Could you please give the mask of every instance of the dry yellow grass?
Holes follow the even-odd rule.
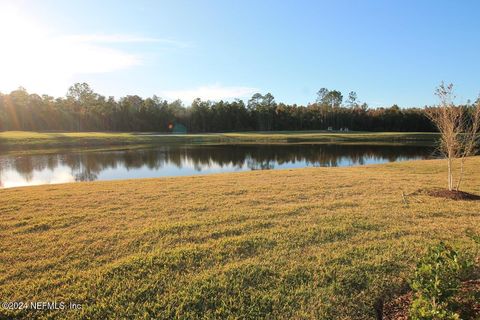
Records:
[[[480,202],[455,201],[420,195],[407,197],[408,205],[404,203],[402,192],[409,193],[422,188],[443,187],[446,180],[444,163],[437,160],[345,168],[315,168],[223,174],[205,176],[68,184],[0,190],[0,301],[62,301],[82,303],[82,310],[41,311],[0,309],[0,317],[119,318],[240,318],[375,319],[374,305],[380,300],[402,290],[410,277],[416,260],[430,244],[444,239],[467,252],[477,250],[465,233],[467,228],[480,233]],[[468,160],[464,190],[480,195],[480,156]]]

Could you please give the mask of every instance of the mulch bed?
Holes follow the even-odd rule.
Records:
[[[408,320],[409,308],[412,301],[412,292],[409,293],[399,296],[392,300],[386,303],[383,307],[382,320]]]
[[[455,301],[461,306],[461,310],[457,311],[467,317],[466,319],[480,319],[480,279],[478,280],[471,280],[462,282],[460,289],[456,296]],[[382,314],[382,320],[407,320],[408,318],[409,310],[413,296],[412,291],[400,296],[384,304]]]
[[[476,201],[480,200],[480,196],[478,195],[473,194],[461,191],[457,191],[453,190],[452,191],[445,189],[432,189],[434,190],[429,190],[425,191],[426,194],[430,196],[444,198],[455,200],[459,200]]]

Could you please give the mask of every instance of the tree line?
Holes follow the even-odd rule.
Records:
[[[425,114],[424,108],[400,108],[396,105],[386,108],[371,108],[365,103],[358,103],[356,92],[350,92],[346,100],[340,91],[323,88],[318,91],[316,101],[305,106],[276,102],[273,95],[256,93],[247,101],[240,100],[228,101],[204,101],[196,98],[190,105],[186,106],[179,100],[170,102],[155,96],[145,99],[137,95],[130,95],[117,99],[113,97],[106,97],[94,92],[87,83],[78,83],[70,87],[65,97],[57,98],[46,95],[30,94],[22,87],[8,94],[0,94],[0,130],[8,130],[111,131],[143,131],[170,132],[176,123],[185,126],[188,132],[270,131],[285,130],[338,130],[344,128],[357,131],[435,131],[431,121]]]

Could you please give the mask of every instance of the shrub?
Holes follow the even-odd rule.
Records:
[[[460,260],[457,251],[442,242],[437,245],[430,248],[427,255],[421,259],[417,265],[416,271],[413,279],[411,282],[411,286],[414,292],[414,298],[410,310],[410,316],[412,320],[447,319],[460,319],[460,315],[452,310],[454,302],[452,298],[458,290],[460,285],[459,274],[465,266]]]

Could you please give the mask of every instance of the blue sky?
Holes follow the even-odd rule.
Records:
[[[120,96],[136,93],[145,97],[155,94],[168,99],[181,98],[188,101],[197,96],[214,99],[248,98],[254,92],[271,92],[279,102],[304,104],[313,101],[317,90],[322,87],[341,90],[346,96],[349,91],[356,91],[360,100],[375,106],[389,106],[395,103],[405,107],[435,103],[434,89],[442,80],[455,83],[458,103],[476,98],[480,92],[480,18],[480,2],[476,1],[264,1],[70,1],[10,1],[0,0],[0,38],[2,42],[0,57],[0,92],[7,92],[21,85],[32,91],[54,95],[64,95],[69,85],[75,82],[88,82],[99,94]]]

